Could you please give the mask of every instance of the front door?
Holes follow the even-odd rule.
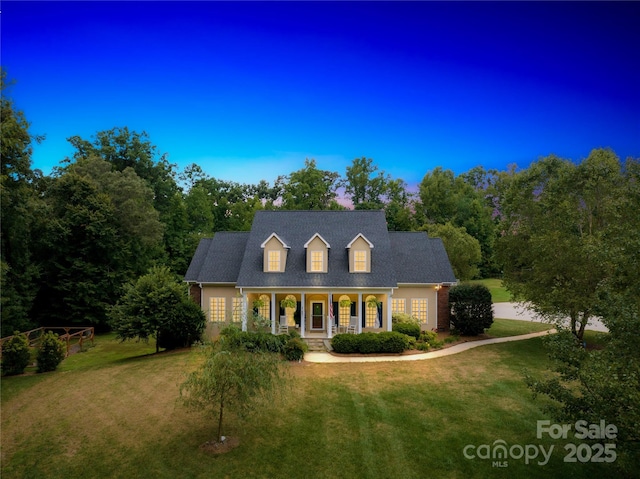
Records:
[[[324,329],[323,302],[312,302],[311,307],[312,305],[312,314],[311,329],[319,330]]]

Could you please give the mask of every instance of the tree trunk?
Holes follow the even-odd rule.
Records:
[[[220,409],[218,422],[217,439],[219,442],[221,439],[221,434],[223,418],[224,400],[224,394],[222,394],[220,400]]]

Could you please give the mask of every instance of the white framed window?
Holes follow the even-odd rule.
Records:
[[[366,251],[362,250],[358,250],[354,252],[354,271],[359,272],[367,272],[366,264],[367,262]]]
[[[351,304],[343,306],[339,303],[339,313],[338,318],[340,326],[346,327],[350,324],[351,308]],[[347,295],[343,295],[339,297],[339,302],[341,302],[346,301],[350,299]]]
[[[428,302],[426,298],[416,298],[411,300],[411,315],[417,319],[420,323],[425,324],[427,323],[427,318],[428,318],[427,314]]]
[[[210,300],[210,321],[215,322],[225,322],[225,315],[226,301],[224,297],[211,297]]]
[[[268,254],[268,271],[277,272],[281,271],[280,270],[280,251],[274,250],[276,251],[269,251]]]
[[[232,321],[235,322],[241,322],[242,320],[242,310],[243,302],[242,304],[243,299],[240,297],[234,297],[233,300]]]
[[[322,251],[311,251],[311,271],[316,272],[324,272],[324,255]]]
[[[406,309],[406,300],[403,298],[394,298],[396,299],[392,299],[392,313],[405,313]]]

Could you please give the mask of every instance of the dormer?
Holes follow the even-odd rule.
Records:
[[[287,243],[274,232],[260,245],[263,250],[263,272],[280,273],[284,272],[287,258],[287,253],[290,247]]]
[[[374,246],[363,234],[359,233],[346,247],[349,251],[349,273],[371,273],[371,251]]]
[[[331,245],[319,234],[315,233],[304,245],[306,252],[306,271],[309,273],[328,273],[328,253]]]

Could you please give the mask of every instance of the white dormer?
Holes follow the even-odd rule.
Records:
[[[328,253],[331,245],[318,233],[315,233],[304,245],[306,252],[306,269],[308,273],[328,273]]]
[[[287,243],[274,232],[261,244],[261,248],[264,250],[263,257],[263,271],[276,273],[285,271],[287,253],[290,247]]]
[[[349,273],[371,273],[371,251],[374,246],[363,234],[360,233],[348,243],[346,247],[349,251]]]

